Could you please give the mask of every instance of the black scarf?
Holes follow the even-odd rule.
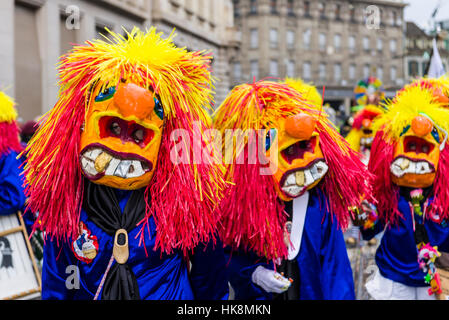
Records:
[[[83,208],[86,212],[90,220],[108,234],[114,237],[117,229],[125,229],[128,233],[145,217],[145,209],[144,188],[132,192],[122,214],[117,197],[113,188],[93,183],[86,180],[84,193]],[[108,272],[104,285],[102,295],[102,300],[140,300],[140,293],[135,275],[130,267],[126,264],[115,263]]]

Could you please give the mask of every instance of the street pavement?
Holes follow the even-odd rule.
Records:
[[[372,300],[369,296],[365,288],[366,283],[374,274],[377,268],[374,259],[376,250],[380,242],[378,238],[376,245],[370,246],[367,241],[362,240],[359,233],[359,237],[355,246],[351,246],[347,245],[347,249],[348,255],[350,261],[354,279],[355,293],[357,300]],[[348,236],[345,233],[345,240]]]

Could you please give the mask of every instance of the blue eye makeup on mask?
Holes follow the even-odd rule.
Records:
[[[96,102],[100,102],[105,101],[113,97],[116,91],[116,88],[113,86],[114,87],[110,87],[106,88],[96,96],[95,101]]]

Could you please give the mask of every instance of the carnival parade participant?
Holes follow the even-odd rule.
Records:
[[[20,176],[20,168],[21,162],[16,158],[22,149],[19,139],[19,135],[18,126],[16,122],[17,113],[14,107],[14,103],[13,99],[5,94],[4,92],[0,91],[0,215],[7,215],[14,214],[23,209],[25,202],[25,197],[24,190],[22,186],[23,182]]]
[[[365,286],[372,298],[384,300],[391,299],[411,300],[418,299],[434,299],[436,294],[440,293],[439,275],[435,267],[436,260],[444,252],[449,252],[449,226],[447,220],[449,209],[449,189],[447,185],[448,165],[449,156],[447,142],[449,126],[449,111],[446,107],[448,98],[442,96],[437,84],[427,80],[418,80],[399,91],[396,97],[388,103],[386,113],[375,120],[374,127],[377,132],[373,142],[369,170],[374,175],[373,186],[374,196],[378,201],[376,214],[378,218],[369,220],[362,230],[363,239],[368,240],[378,233],[384,230],[384,234],[377,250],[375,258],[378,269],[373,277]]]
[[[378,79],[370,76],[368,79],[360,81],[354,90],[357,106],[351,130],[346,137],[352,148],[361,154],[361,159],[363,163],[368,164],[371,145],[375,134],[373,131],[371,124],[376,117],[383,113],[383,110],[380,105],[385,98],[384,93],[382,90],[382,82]]]
[[[354,287],[352,273],[341,229],[346,227],[350,217],[348,208],[360,205],[361,196],[370,194],[368,185],[364,184],[365,168],[347,142],[339,135],[322,110],[322,100],[315,88],[298,81],[289,80],[288,84],[265,81],[239,85],[233,89],[214,115],[214,127],[223,133],[228,129],[241,130],[262,130],[258,138],[247,138],[244,143],[249,150],[252,142],[263,137],[263,159],[253,163],[244,148],[235,149],[233,158],[243,157],[243,162],[231,161],[227,169],[227,177],[233,184],[227,191],[220,205],[222,213],[222,240],[232,249],[229,267],[231,285],[235,292],[235,299],[354,299]],[[270,166],[270,172],[261,174],[267,161],[277,166]]]
[[[352,127],[347,136],[346,139],[354,150],[359,152],[361,161],[366,165],[368,165],[371,149],[372,142],[375,135],[372,125],[374,119],[383,113],[384,111],[381,105],[385,98],[385,94],[383,90],[381,80],[374,77],[369,77],[366,79],[359,81],[354,91],[357,106],[353,107],[356,112],[353,116]],[[346,240],[348,246],[352,247],[356,245],[360,234],[358,226],[353,224],[347,231],[348,236]],[[372,238],[367,244],[376,246],[377,242],[376,238]]]
[[[34,227],[45,231],[42,298],[47,299],[100,299],[104,300],[171,299],[227,299],[228,289],[223,250],[216,233],[216,205],[223,182],[221,174],[211,165],[181,160],[191,156],[191,140],[196,126],[201,133],[206,128],[207,118],[205,108],[210,106],[212,89],[210,70],[210,56],[203,52],[190,52],[173,44],[174,33],[165,38],[153,28],[145,32],[135,28],[125,36],[109,31],[104,40],[87,41],[85,45],[78,45],[62,58],[59,66],[60,88],[59,99],[54,108],[40,121],[38,130],[26,148],[27,163],[25,169],[30,210],[40,213]],[[67,266],[76,266],[76,276],[67,287]],[[176,136],[179,131],[185,135]]]

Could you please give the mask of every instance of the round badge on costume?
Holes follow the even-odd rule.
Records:
[[[84,262],[89,264],[94,260],[97,255],[99,247],[98,245],[98,241],[96,236],[91,234],[91,232],[83,222],[80,222],[80,233],[78,237],[72,244],[72,249],[77,259]]]

